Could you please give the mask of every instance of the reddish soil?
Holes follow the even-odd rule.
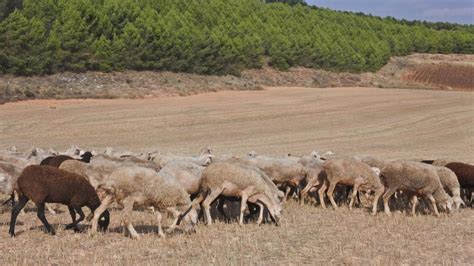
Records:
[[[422,65],[415,67],[415,69],[406,73],[402,76],[402,80],[404,81],[428,84],[433,85],[440,85],[468,91],[474,91],[474,66],[466,65],[459,65],[443,63],[441,64],[436,64]]]

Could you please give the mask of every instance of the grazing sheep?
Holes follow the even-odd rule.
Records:
[[[47,165],[52,166],[58,168],[64,161],[69,160],[76,160],[72,157],[67,155],[58,155],[56,156],[52,156],[48,157],[41,161],[40,165]],[[80,156],[81,157],[80,161],[84,162],[89,163],[91,159],[93,156],[91,152],[87,151]]]
[[[359,160],[364,163],[370,166],[371,167],[375,167],[379,169],[380,169],[384,166],[385,160],[380,159],[375,157],[369,156],[364,156],[360,157],[356,156],[355,159]]]
[[[54,235],[55,231],[48,222],[44,214],[45,202],[67,204],[73,223],[66,225],[66,229],[71,229],[78,230],[77,226],[85,217],[81,207],[86,206],[93,212],[100,204],[99,198],[93,187],[82,176],[49,166],[30,165],[24,169],[18,178],[15,189],[19,196],[19,200],[12,211],[9,234],[15,237],[15,229],[16,219],[19,213],[25,206],[28,201],[32,200],[38,208],[37,213],[38,217],[44,225],[49,233]],[[105,231],[109,223],[109,212],[102,214],[100,219],[104,218],[100,225]],[[80,217],[76,221],[76,211]]]
[[[176,178],[177,181],[181,183],[184,188],[185,188],[189,195],[194,195],[198,193],[199,189],[199,184],[203,170],[206,168],[190,162],[182,161],[177,161],[169,163],[162,168],[158,173],[160,175],[165,175],[170,176]]]
[[[399,190],[407,193],[412,196],[412,202],[413,206],[412,213],[414,213],[417,201],[416,196],[425,196],[431,201],[435,215],[440,216],[435,202],[437,202],[449,211],[451,210],[452,200],[446,193],[444,190],[439,177],[435,169],[428,165],[418,162],[399,160],[396,161],[386,162],[384,166],[381,170],[381,178],[386,188],[383,198],[385,212],[389,215],[391,214],[388,204],[388,200],[393,194]]]
[[[458,179],[458,178],[454,172],[448,168],[445,167],[433,166],[435,169],[437,173],[443,187],[452,197],[455,205],[455,209],[459,209],[461,205],[465,205],[460,195],[460,185]]]
[[[76,174],[81,176],[90,182],[91,185],[96,188],[103,182],[107,179],[110,174],[117,168],[116,165],[102,166],[97,167],[89,163],[85,163],[81,161],[71,160],[67,160],[61,164],[59,168]]]
[[[14,193],[13,189],[17,179],[21,172],[21,170],[16,167],[12,164],[6,163],[0,161],[0,193],[4,194],[9,195],[11,196],[9,200],[5,201],[2,205],[6,204],[10,201],[13,206],[14,204]]]
[[[451,169],[456,175],[458,179],[460,187],[464,190],[468,200],[471,204],[472,207],[473,200],[472,193],[474,190],[474,165],[458,162],[452,162],[447,164],[446,163],[445,167]]]
[[[273,158],[261,156],[258,156],[254,158],[239,159],[243,163],[252,165],[263,171],[277,186],[281,186],[286,187],[285,193],[284,202],[286,202],[288,196],[292,190],[300,190],[303,182],[307,175],[307,171],[305,167],[298,163],[293,161],[282,158]],[[300,194],[300,201],[301,199],[301,192]]]
[[[211,203],[220,195],[227,197],[237,197],[241,198],[241,206],[240,211],[239,224],[243,225],[243,215],[247,206],[247,201],[257,204],[260,209],[260,214],[257,223],[260,224],[263,219],[263,215],[264,205],[269,211],[271,216],[278,225],[280,218],[281,204],[278,198],[284,196],[266,175],[258,169],[250,165],[241,163],[235,160],[224,162],[219,162],[212,164],[206,168],[202,174],[198,197],[193,202],[193,207],[201,202],[206,216],[206,222],[209,226],[212,222],[210,211]]]
[[[328,187],[327,195],[335,210],[337,209],[337,205],[333,197],[333,193],[336,186],[338,184],[349,186],[353,186],[353,190],[351,200],[349,204],[349,209],[352,209],[353,204],[358,191],[367,192],[374,191],[375,195],[372,207],[372,214],[375,215],[377,210],[377,205],[379,197],[383,194],[384,188],[379,178],[370,166],[353,158],[343,158],[341,159],[332,159],[328,160],[323,164],[323,168],[326,174],[327,182],[324,183],[320,190],[324,192],[327,185]],[[325,207],[324,200],[322,199],[320,193],[320,198],[322,206]]]
[[[196,157],[188,156],[165,155],[159,154],[152,156],[151,161],[154,162],[162,167],[166,166],[167,163],[178,161],[191,162],[201,166],[207,166],[212,163],[213,159],[214,156],[212,154],[204,153]]]
[[[102,212],[114,201],[123,206],[122,214],[122,221],[125,228],[130,234],[131,237],[135,239],[139,237],[130,220],[130,216],[134,206],[151,206],[155,208],[155,213],[157,217],[158,233],[161,237],[165,237],[161,225],[161,215],[160,211],[169,211],[174,215],[175,221],[170,228],[171,230],[183,219],[187,226],[184,230],[189,231],[194,230],[194,226],[197,221],[197,214],[195,210],[184,213],[191,205],[189,195],[176,179],[161,176],[151,169],[136,166],[120,167],[111,174],[107,181],[99,186],[97,190],[105,195],[104,199],[100,207],[95,211],[93,220],[91,233],[94,234],[97,230],[97,221]]]
[[[77,157],[81,155],[84,151],[84,150],[75,145],[73,145],[67,150],[62,154],[67,155],[73,157]]]
[[[114,167],[116,168],[125,165],[133,165],[152,169],[157,172],[162,168],[154,162],[137,158],[133,156],[126,157],[122,158],[119,158],[101,154],[92,157],[90,161],[91,164],[98,167]]]
[[[60,169],[63,169],[77,174],[85,177],[92,184],[94,188],[97,188],[100,184],[105,183],[111,173],[115,171],[117,168],[125,166],[138,166],[151,169],[157,173],[161,168],[154,163],[149,161],[138,159],[134,157],[120,158],[113,157],[105,155],[97,155],[92,158],[90,163],[85,163],[80,161],[72,160],[68,160],[64,162],[60,165]]]
[[[15,156],[15,155],[0,153],[0,161],[7,163],[12,164],[16,167],[20,169],[22,169],[26,167],[27,165],[31,164],[29,161],[23,158]]]
[[[308,156],[305,156],[301,157],[298,161],[298,163],[302,164],[303,166],[310,167],[314,165],[315,166],[321,166],[324,162],[319,153],[320,152],[314,151]]]

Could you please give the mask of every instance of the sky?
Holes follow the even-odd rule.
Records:
[[[423,20],[435,22],[446,22],[466,24],[474,24],[474,0],[306,0],[308,4],[324,7],[337,10],[361,12],[384,17],[391,16],[400,19],[404,18],[410,20]]]

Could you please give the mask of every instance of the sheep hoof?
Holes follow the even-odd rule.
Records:
[[[11,238],[12,236],[12,238],[16,237],[16,234],[14,232],[10,232],[9,234]]]

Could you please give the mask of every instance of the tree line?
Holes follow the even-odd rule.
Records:
[[[411,22],[347,12],[340,12],[301,4],[269,3],[259,0],[35,0],[11,0],[6,5],[4,0],[0,6],[8,6],[8,10],[2,10],[0,26],[0,72],[20,75],[49,74],[64,71],[110,71],[130,69],[137,70],[161,70],[207,74],[238,74],[244,69],[259,68],[265,65],[284,70],[294,66],[351,72],[374,71],[386,64],[390,57],[410,54],[414,52],[429,53],[474,53],[474,34],[472,26],[442,23],[438,24]]]

